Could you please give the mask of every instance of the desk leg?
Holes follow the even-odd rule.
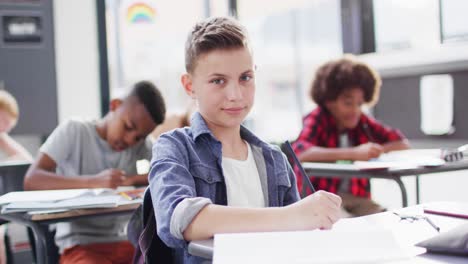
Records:
[[[406,189],[400,177],[396,177],[395,180],[399,186],[402,194],[402,203],[403,207],[407,207],[408,205],[407,194]]]
[[[49,252],[47,252],[47,238],[46,233],[47,235],[48,229],[47,231],[48,226],[43,226],[39,224],[33,222],[28,224],[28,225],[32,230],[34,234],[35,245],[36,247],[36,259],[38,264],[45,263],[43,264],[47,263]]]
[[[46,236],[48,229],[48,225],[41,225],[32,221],[23,218],[14,214],[8,215],[10,214],[4,214],[1,218],[9,221],[18,223],[27,226],[31,228],[34,234],[34,238],[36,246],[36,260],[38,264],[43,264],[47,263],[48,257],[50,255],[47,251],[47,236]]]
[[[419,175],[416,175],[416,204],[419,204],[420,202],[420,180]]]

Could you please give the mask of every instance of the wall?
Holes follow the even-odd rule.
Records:
[[[17,100],[20,110],[20,116],[19,121],[12,133],[24,135],[42,135],[50,133],[57,124],[57,102],[54,54],[54,42],[52,14],[52,0],[46,0],[36,3],[12,3],[15,1],[0,1],[0,88],[8,90]],[[22,34],[8,34],[7,28],[17,28],[21,26],[26,29],[30,27],[30,30],[24,30]],[[23,40],[19,38],[15,40],[7,39],[9,35],[19,35],[26,38],[29,34],[25,32],[29,32],[36,37]],[[15,21],[7,25],[3,24],[8,17],[15,17]],[[38,23],[32,23],[31,18],[37,19]]]

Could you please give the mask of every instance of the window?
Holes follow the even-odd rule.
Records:
[[[466,13],[468,9],[468,1],[464,0],[441,0],[441,22],[442,28],[441,32],[442,36],[442,42],[449,42],[468,41],[468,25],[466,22]]]
[[[315,70],[318,65],[331,58],[335,58],[342,54],[340,0],[323,0],[309,1],[299,0],[289,1],[268,1],[238,0],[238,9],[239,19],[248,29],[253,47],[255,60],[258,67],[256,75],[256,99],[254,108],[246,124],[262,138],[271,142],[277,142],[289,139],[295,139],[302,128],[302,116],[312,109],[313,105],[309,96],[309,86]]]
[[[188,32],[195,23],[209,15],[227,15],[227,1],[212,1],[198,0],[184,1],[160,0],[156,1],[126,0],[120,1],[106,0],[106,13],[109,73],[110,77],[111,96],[115,97],[127,92],[127,88],[137,81],[144,80],[149,80],[155,83],[161,91],[166,101],[168,112],[184,112],[190,99],[186,95],[180,83],[180,76],[185,72],[184,47]],[[182,3],[185,8],[179,8]]]
[[[401,49],[420,48],[424,48],[440,45],[439,28],[439,9],[437,0],[373,0],[374,10],[375,31],[376,43],[376,48],[378,52]]]

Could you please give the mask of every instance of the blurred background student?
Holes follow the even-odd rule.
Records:
[[[310,96],[317,105],[315,109],[303,118],[303,128],[293,146],[295,151],[302,162],[335,162],[340,160],[351,161],[359,160],[364,161],[379,157],[380,154],[394,150],[401,150],[409,148],[409,142],[400,131],[387,126],[362,112],[363,105],[371,107],[378,101],[381,82],[380,77],[377,72],[364,63],[357,61],[354,56],[348,55],[340,59],[327,62],[318,69],[310,89]],[[337,194],[342,198],[342,216],[360,216],[385,211],[383,207],[371,200],[370,185],[369,179],[363,178],[355,178],[347,179],[333,178],[311,177],[312,184],[319,190],[323,190]],[[301,191],[302,177],[297,177],[298,186]]]
[[[17,102],[15,98],[11,94],[4,90],[0,90],[0,161],[5,160],[19,160],[32,161],[32,157],[30,153],[10,136],[9,133],[16,125],[19,117],[19,110]]]

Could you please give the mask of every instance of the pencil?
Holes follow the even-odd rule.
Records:
[[[123,197],[128,200],[133,200],[133,198],[124,192],[120,192],[119,194]]]
[[[299,169],[301,174],[308,186],[312,193],[316,192],[315,191],[315,189],[312,184],[309,178],[301,164],[299,160],[295,154],[289,141],[287,139],[284,144],[286,147],[287,154],[292,158],[296,165]]]

